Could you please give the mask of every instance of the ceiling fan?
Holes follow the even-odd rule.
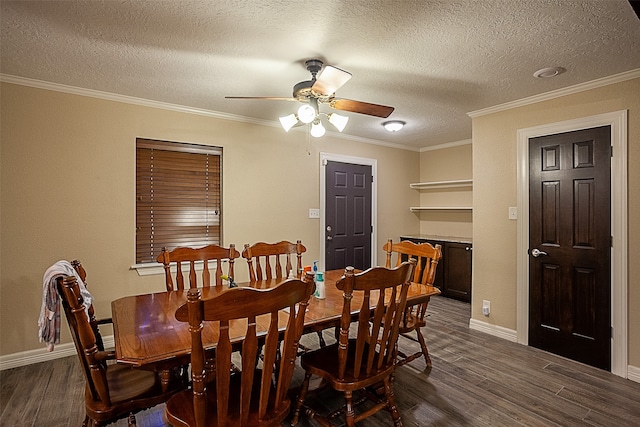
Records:
[[[295,125],[299,120],[304,123],[314,123],[319,120],[320,113],[318,109],[318,104],[327,104],[333,109],[379,117],[386,118],[394,111],[394,107],[335,97],[335,92],[341,87],[352,77],[351,73],[329,65],[323,66],[323,62],[318,59],[310,59],[305,62],[306,68],[311,74],[311,80],[302,81],[293,86],[293,97],[255,97],[227,96],[226,99],[249,99],[295,101],[305,104],[301,107],[297,115],[293,114],[280,119],[286,131]],[[329,121],[341,131],[349,118],[336,115],[334,121],[329,113]]]

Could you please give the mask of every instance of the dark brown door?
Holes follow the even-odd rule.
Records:
[[[332,161],[328,161],[326,165],[326,185],[325,226],[326,251],[325,270],[341,269],[347,266],[352,266],[358,269],[365,269],[371,267],[372,201],[372,167],[368,165],[359,165]]]
[[[529,139],[530,220],[529,345],[610,371],[611,360],[610,259],[611,255],[610,126],[602,127]]]

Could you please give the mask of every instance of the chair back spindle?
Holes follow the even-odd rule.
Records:
[[[164,248],[156,260],[164,265],[166,288],[168,291],[185,289],[185,272],[188,276],[189,288],[199,287],[196,272],[196,264],[202,261],[202,269],[200,286],[207,287],[211,286],[211,269],[210,262],[215,264],[214,274],[215,286],[222,286],[222,276],[224,273],[222,265],[224,261],[229,263],[227,276],[234,277],[234,260],[241,255],[235,248],[235,244],[230,244],[228,248],[216,245],[209,245],[201,248],[179,247],[171,251]],[[175,264],[176,272],[176,280],[175,287],[171,273],[171,263]]]
[[[296,269],[293,276],[299,277],[299,274],[302,270],[302,254],[306,252],[306,248],[299,239],[296,243],[286,241],[282,241],[278,243],[267,243],[261,242],[251,245],[245,244],[242,255],[247,261],[250,278],[252,282],[264,280],[279,279],[288,277],[293,268],[292,257],[296,255]]]
[[[407,240],[397,243],[393,243],[392,239],[389,239],[382,249],[386,252],[386,268],[399,265],[404,261],[403,256],[416,258],[417,262],[412,282],[432,286],[435,280],[435,275],[437,266],[442,256],[441,244],[433,246],[429,243],[424,243],[418,244]],[[394,252],[396,256],[395,264],[392,260]]]

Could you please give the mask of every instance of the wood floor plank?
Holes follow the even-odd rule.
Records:
[[[79,374],[78,366],[72,358],[63,358],[47,363],[44,369],[47,373],[47,384],[42,384],[45,396],[65,396],[69,390],[84,389],[84,379]],[[34,418],[34,425],[65,425],[72,416],[72,414],[77,412],[78,400],[73,401],[66,399],[44,399],[41,404]]]
[[[508,420],[501,425],[514,425],[521,424],[529,426],[538,426],[549,425],[548,420],[533,413],[527,409],[523,409],[520,402],[512,402],[508,400],[500,398],[490,393],[483,387],[483,383],[486,379],[478,383],[470,384],[466,383],[464,379],[468,374],[459,375],[458,372],[464,372],[465,367],[462,365],[456,369],[444,369],[432,370],[429,376],[430,387],[434,389],[437,396],[443,384],[450,384],[460,388],[465,393],[475,400],[483,402],[506,416]],[[444,403],[449,405],[453,404],[457,405],[456,401],[446,402],[434,401],[430,398],[428,403],[438,406]],[[414,388],[422,390],[426,387],[418,385]]]
[[[16,385],[7,403],[7,410],[4,411],[0,420],[0,425],[4,426],[33,425],[35,417],[43,400],[51,397],[44,394],[45,389],[42,385],[47,383],[48,379],[48,374],[46,369],[41,369],[43,365],[52,363],[51,361],[46,363],[38,363],[39,367],[33,368],[33,366],[16,368],[25,370],[23,380]],[[59,398],[58,395],[53,398]]]

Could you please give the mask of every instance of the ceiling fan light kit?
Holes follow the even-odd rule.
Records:
[[[314,121],[317,115],[316,112],[312,106],[308,104],[306,104],[301,106],[298,110],[298,115],[297,113],[298,118],[301,122],[306,124],[310,123]]]
[[[317,118],[313,123],[311,126],[310,132],[311,136],[318,138],[323,136],[326,132],[326,130],[322,124],[319,118]]]
[[[298,119],[296,115],[292,113],[292,114],[282,117],[279,118],[280,121],[282,126],[287,133],[294,125],[298,123]]]
[[[382,123],[386,130],[390,132],[396,132],[402,129],[406,123],[406,122],[398,120],[394,120],[390,121],[387,121]]]
[[[337,114],[338,113],[330,113],[328,116],[328,121],[340,132],[342,132],[346,126],[349,120],[349,117]]]
[[[338,131],[342,132],[350,118],[334,113],[327,114],[319,111],[319,104],[327,104],[333,109],[386,118],[393,112],[394,107],[335,97],[335,91],[341,87],[352,77],[351,73],[329,65],[323,67],[323,62],[318,59],[311,59],[304,62],[313,79],[296,83],[293,88],[293,97],[289,98],[271,97],[243,97],[227,96],[226,99],[251,99],[297,101],[304,103],[298,110],[297,114],[291,114],[279,118],[282,126],[287,132],[300,121],[307,124],[313,123],[310,130],[311,136],[322,137],[326,131],[320,120],[321,115],[326,116],[328,120]]]

